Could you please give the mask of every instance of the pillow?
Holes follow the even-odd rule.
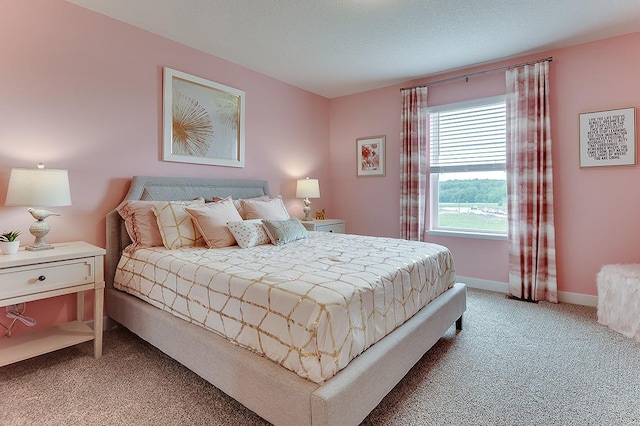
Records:
[[[151,201],[128,200],[121,203],[116,209],[125,222],[125,227],[132,242],[124,251],[132,251],[138,248],[161,246],[163,245],[161,236],[152,209],[152,207],[155,202]]]
[[[267,220],[263,220],[264,227],[272,243],[277,246],[283,245],[294,241],[308,238],[308,233],[304,226],[300,222],[297,218],[290,218],[292,219],[277,221]]]
[[[230,231],[234,237],[238,245],[242,248],[246,248],[271,243],[271,241],[263,226],[262,221],[258,219],[259,220],[249,220],[237,222],[229,222],[227,225]]]
[[[245,212],[245,219],[249,220],[252,219],[281,220],[285,220],[290,218],[290,216],[284,205],[280,196],[267,200],[245,199],[240,200],[241,205]]]
[[[130,252],[142,247],[154,247],[163,246],[163,240],[158,225],[156,217],[152,209],[154,205],[159,205],[167,201],[131,200],[125,200],[116,209],[124,220],[126,229],[132,242],[124,251]],[[200,203],[204,203],[204,198],[199,198],[194,201]],[[185,201],[182,203],[189,203],[192,201]]]
[[[221,201],[206,204],[196,207],[185,207],[186,212],[190,215],[196,227],[204,239],[208,248],[219,248],[231,246],[236,244],[234,237],[227,226],[227,222],[236,222],[242,220],[232,201],[231,196]]]
[[[235,206],[243,220],[246,219],[246,213],[241,203],[241,199],[233,199],[234,206]],[[271,199],[268,195],[264,195],[262,196],[250,198],[247,200],[266,201],[267,201]],[[224,198],[218,197],[213,197],[213,201],[215,202],[224,200]]]
[[[196,228],[190,216],[185,209],[187,207],[194,207],[204,204],[204,200],[192,202],[163,202],[153,205],[152,209],[155,215],[160,234],[162,238],[163,244],[167,249],[177,249],[183,247],[193,247],[199,245],[204,245],[202,237]]]

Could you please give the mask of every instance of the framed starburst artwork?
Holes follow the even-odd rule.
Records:
[[[164,67],[163,101],[163,161],[169,161],[236,167],[244,167],[244,124],[245,92],[240,90],[169,68]]]

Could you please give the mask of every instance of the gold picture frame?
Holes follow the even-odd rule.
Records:
[[[357,177],[364,177],[385,176],[385,155],[386,135],[375,136],[364,137],[356,139],[356,150],[357,172]]]
[[[610,166],[625,165],[637,165],[635,107],[594,112],[580,113],[579,120],[580,167]]]
[[[163,160],[167,161],[235,167],[244,167],[244,128],[245,92],[240,90],[169,68],[164,67],[163,94]]]

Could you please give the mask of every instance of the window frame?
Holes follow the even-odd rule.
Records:
[[[499,231],[486,231],[477,229],[442,227],[438,225],[439,217],[439,192],[440,174],[447,173],[439,171],[435,172],[431,172],[431,146],[433,142],[431,138],[431,114],[435,112],[446,112],[492,104],[493,103],[502,103],[506,105],[506,95],[499,95],[466,101],[446,104],[427,108],[427,112],[429,115],[429,148],[428,152],[429,164],[429,189],[428,202],[430,214],[427,235],[485,239],[498,240],[507,240],[508,229],[503,232]],[[478,165],[466,166],[452,166],[450,172],[456,172],[461,173],[479,171],[505,171],[506,176],[506,145],[505,152],[504,167],[499,167],[495,165],[477,166]],[[506,144],[506,116],[505,118],[505,146]],[[508,204],[508,193],[507,195],[507,206]]]

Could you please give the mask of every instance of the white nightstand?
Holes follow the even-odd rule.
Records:
[[[341,219],[328,219],[324,220],[300,221],[308,231],[334,232],[335,233],[345,233],[345,221]]]
[[[27,251],[23,249],[12,255],[0,255],[0,307],[8,306],[67,294],[77,293],[77,305],[76,320],[63,324],[14,337],[0,337],[0,366],[6,365],[86,341],[94,340],[94,355],[96,359],[102,356],[103,301],[104,293],[104,249],[82,242],[65,243],[54,244],[55,249],[40,251]],[[94,319],[93,330],[83,322],[84,314],[84,293],[88,290],[94,290]],[[37,321],[37,312],[30,312]],[[0,326],[0,333],[4,334],[6,330]]]

